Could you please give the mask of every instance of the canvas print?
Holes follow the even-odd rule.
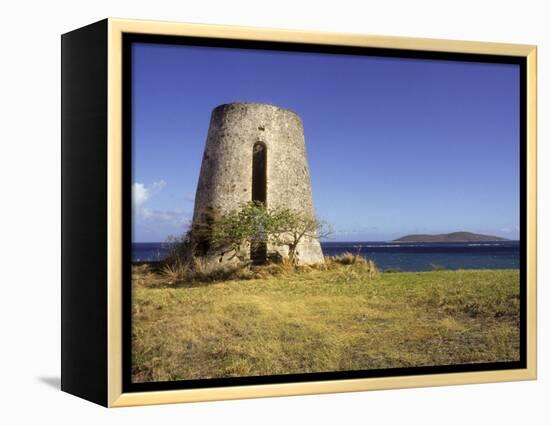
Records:
[[[331,373],[379,374],[415,373],[415,369],[453,367],[468,369],[510,365],[521,360],[520,291],[521,262],[520,167],[520,66],[512,63],[297,51],[138,42],[131,43],[131,358],[130,373],[132,384],[262,377],[266,378]]]

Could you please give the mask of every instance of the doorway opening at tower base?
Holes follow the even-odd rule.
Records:
[[[256,142],[253,147],[252,164],[252,201],[266,205],[267,197],[267,146],[262,142]],[[250,258],[254,264],[261,264],[266,263],[267,257],[267,244],[264,242],[252,242],[251,247]]]

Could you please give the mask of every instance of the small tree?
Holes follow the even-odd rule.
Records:
[[[319,238],[327,236],[332,233],[332,229],[324,223],[313,217],[308,216],[288,208],[279,208],[267,209],[263,203],[252,202],[241,205],[240,209],[233,210],[225,214],[212,226],[212,243],[220,249],[223,256],[228,250],[233,252],[232,258],[241,254],[244,247],[254,243],[270,243],[281,246],[287,246],[289,250],[288,255],[293,264],[297,263],[297,245],[306,238]]]
[[[252,202],[242,204],[240,209],[233,210],[225,214],[214,223],[212,227],[211,243],[221,251],[222,255],[229,251],[233,252],[231,259],[242,254],[243,247],[254,242],[263,242],[267,243],[271,220],[269,212],[263,203]]]
[[[321,238],[326,237],[333,233],[332,227],[326,223],[321,221],[316,218],[288,208],[276,208],[270,211],[271,221],[271,240],[274,244],[287,246],[289,250],[288,253],[289,258],[293,264],[297,264],[297,250],[298,244],[306,238]]]

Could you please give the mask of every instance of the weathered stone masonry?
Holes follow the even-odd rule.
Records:
[[[273,105],[253,103],[232,103],[218,106],[213,110],[201,167],[200,175],[196,193],[193,220],[193,229],[204,229],[215,219],[215,215],[236,209],[243,203],[251,201],[253,197],[253,152],[265,149],[264,153],[265,157],[256,157],[254,161],[265,169],[265,192],[255,187],[256,197],[264,197],[267,207],[285,206],[313,216],[314,212],[302,121],[296,113]],[[297,250],[298,261],[303,264],[322,262],[323,256],[319,241],[315,239],[308,239],[299,244]],[[227,262],[229,255],[222,259],[218,253],[211,253],[208,246],[198,248],[202,255],[218,263]],[[268,246],[268,253],[279,252],[284,258],[287,254],[287,248]],[[255,177],[257,182],[258,171],[256,166]]]

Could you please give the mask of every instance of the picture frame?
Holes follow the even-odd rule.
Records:
[[[344,392],[536,379],[536,268],[537,248],[536,165],[537,95],[536,46],[528,45],[331,33],[118,19],[109,18],[62,35],[62,348],[62,390],[107,407]],[[520,222],[518,227],[520,238],[519,261],[520,357],[518,361],[442,366],[418,366],[399,370],[348,371],[257,377],[206,378],[202,380],[134,383],[130,366],[132,362],[132,271],[131,267],[132,233],[132,124],[131,45],[136,42],[234,49],[316,53],[430,60],[515,64],[519,66],[519,154]]]

